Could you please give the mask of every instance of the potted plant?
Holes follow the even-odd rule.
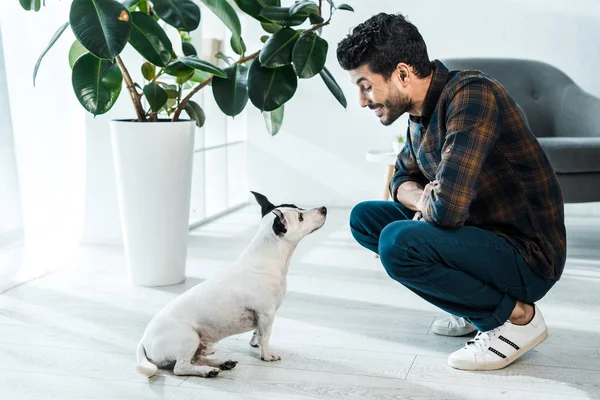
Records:
[[[399,134],[397,135],[396,135],[395,139],[392,143],[392,147],[395,154],[399,154],[403,147],[405,143],[405,137],[403,134]]]
[[[76,39],[68,54],[72,72],[72,89],[83,108],[95,116],[108,112],[116,102],[124,86],[133,103],[131,119],[110,121],[126,260],[130,279],[135,285],[152,286],[177,284],[185,279],[185,272],[195,127],[201,127],[205,120],[204,112],[192,96],[210,85],[215,100],[222,112],[233,117],[242,112],[249,101],[264,114],[266,126],[271,135],[277,134],[282,124],[285,103],[294,96],[299,79],[309,79],[319,75],[337,100],[346,108],[345,95],[325,66],[328,44],[320,35],[323,27],[328,26],[336,10],[354,11],[346,4],[335,5],[332,0],[300,0],[284,8],[279,0],[224,0],[200,0],[206,7],[216,14],[231,32],[230,47],[240,57],[224,69],[201,59],[190,41],[190,34],[200,26],[200,7],[192,0],[73,0],[67,20],[55,33],[34,68],[34,81],[43,58],[69,26]],[[262,48],[248,54],[243,38],[239,12],[248,15],[261,25],[267,35],[261,37]],[[119,54],[130,44],[144,59],[143,65],[132,66],[141,70],[145,81],[135,83]],[[182,54],[178,54],[163,27],[168,25],[180,32]],[[46,0],[19,0],[25,10],[38,12]]]

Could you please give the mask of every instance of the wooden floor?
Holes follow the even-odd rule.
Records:
[[[569,218],[569,258],[563,278],[539,304],[549,327],[550,335],[547,341],[505,370],[485,373],[457,372],[446,365],[447,355],[462,346],[467,338],[438,337],[429,331],[435,318],[445,315],[389,278],[373,255],[356,245],[347,227],[348,209],[331,210],[327,226],[302,242],[293,258],[289,279],[289,293],[275,321],[271,347],[283,357],[281,362],[268,364],[259,360],[258,351],[249,347],[250,333],[224,340],[217,350],[240,362],[236,368],[213,379],[176,377],[166,371],[148,381],[134,372],[135,347],[148,321],[166,302],[231,263],[255,232],[259,208],[251,206],[191,232],[189,243],[188,280],[182,285],[160,288],[141,288],[128,285],[122,249],[82,247],[72,268],[27,283],[0,294],[0,400],[136,399],[224,399],[539,399],[600,398],[600,225],[598,220]]]

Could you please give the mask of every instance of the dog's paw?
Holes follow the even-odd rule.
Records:
[[[213,368],[206,373],[204,377],[208,378],[212,378],[218,376],[218,375],[221,371],[221,370],[217,368]]]
[[[251,347],[258,348],[259,346],[259,338],[257,334],[255,333],[254,333],[249,343]]]
[[[280,361],[281,359],[282,358],[278,355],[273,353],[269,353],[265,355],[261,355],[261,360],[269,362],[276,361]]]
[[[227,360],[218,367],[222,370],[230,370],[236,367],[236,366],[238,362],[236,361],[231,360]]]

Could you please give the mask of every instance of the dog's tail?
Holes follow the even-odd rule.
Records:
[[[149,378],[156,374],[158,371],[158,367],[150,362],[147,357],[143,343],[145,338],[142,338],[139,343],[137,349],[137,360],[138,364],[135,367],[136,372]]]

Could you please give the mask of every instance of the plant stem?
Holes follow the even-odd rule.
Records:
[[[172,121],[174,122],[178,120],[181,113],[186,106],[191,97],[195,95],[200,90],[208,85],[212,82],[213,77],[211,77],[195,87],[181,102],[178,106],[173,116]],[[251,60],[255,58],[260,54],[260,50],[250,55],[241,58],[233,64],[241,64]]]
[[[302,35],[304,35],[314,32],[323,27],[330,24],[331,16],[328,20],[322,23],[315,25],[311,28],[302,33]]]
[[[324,0],[319,0],[318,10],[319,12],[319,16],[322,16],[322,1]]]
[[[141,99],[141,95],[136,90],[132,79],[128,71],[119,55],[116,56],[116,61],[121,71],[127,87],[131,96],[138,119],[138,122],[145,122],[146,118],[144,112],[140,99]]]

